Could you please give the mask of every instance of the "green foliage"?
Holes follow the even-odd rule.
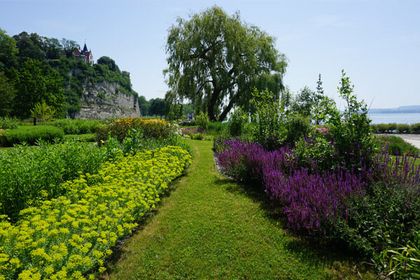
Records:
[[[327,170],[331,169],[332,162],[334,162],[335,158],[335,153],[334,146],[321,134],[317,132],[313,132],[307,139],[302,139],[298,140],[295,147],[294,152],[299,162],[299,166],[304,166],[312,169],[315,167],[320,170]]]
[[[380,258],[380,263],[385,271],[386,271],[388,276],[390,276],[395,279],[416,279],[420,278],[420,231],[417,231],[416,236],[414,242],[410,242],[404,246],[396,248],[385,250],[381,253]]]
[[[278,100],[276,100],[272,93],[267,90],[259,92],[255,89],[252,94],[251,104],[254,108],[254,112],[252,116],[252,120],[255,125],[253,132],[253,139],[268,149],[276,149],[284,142],[287,132],[283,122],[285,117],[284,113],[281,108]]]
[[[2,117],[0,117],[0,129],[16,129],[18,126],[18,120],[14,118]]]
[[[150,116],[164,116],[167,112],[167,108],[165,100],[161,98],[154,98],[149,101],[150,107],[149,105],[149,110],[148,112]]]
[[[29,111],[34,108],[37,103],[40,103],[44,100],[48,106],[52,107],[57,116],[64,115],[64,103],[65,99],[64,94],[63,80],[59,73],[48,65],[43,63],[40,61],[32,59],[27,59],[20,70],[18,82],[16,83],[17,93],[15,100],[15,104],[14,113],[20,117],[29,117],[31,112]]]
[[[145,97],[140,95],[138,99],[139,108],[141,116],[148,116],[149,114],[150,104]]]
[[[9,116],[13,109],[13,103],[16,93],[16,91],[13,83],[7,78],[3,72],[0,72],[0,101],[1,99],[0,108],[0,116]]]
[[[55,145],[42,144],[38,147],[18,146],[14,148],[0,151],[0,187],[0,214],[5,214],[14,219],[16,218],[19,211],[31,205],[37,205],[40,200],[49,199],[64,194],[64,189],[60,184],[65,181],[75,178],[79,175],[79,172],[86,173],[95,173],[105,159],[104,154],[104,150],[98,148],[91,144],[87,144],[72,142]]]
[[[121,119],[117,119],[113,121],[109,124],[98,128],[97,133],[97,140],[100,145],[102,142],[107,140],[109,136],[116,138],[119,142],[123,142],[123,141],[132,130],[134,130],[142,135],[144,139],[164,139],[169,138],[175,134],[174,127],[169,123],[163,120],[155,119],[129,118],[123,118]]]
[[[157,206],[161,196],[167,191],[171,181],[182,175],[192,160],[188,152],[179,147],[167,147],[153,151],[147,151],[123,158],[113,163],[105,163],[95,175],[87,174],[63,184],[62,188],[66,190],[66,194],[55,199],[43,201],[38,207],[30,207],[21,211],[19,220],[14,225],[4,219],[0,223],[0,243],[2,258],[2,265],[0,269],[0,277],[7,279],[29,279],[33,278],[42,279],[82,279],[84,275],[98,271],[102,273],[105,269],[103,265],[107,257],[112,254],[113,247],[117,245],[117,241],[130,234],[137,226],[142,217]],[[92,273],[89,278],[95,277]]]
[[[0,72],[8,71],[12,70],[10,69],[15,66],[17,62],[17,58],[18,50],[16,47],[16,43],[14,39],[8,36],[5,31],[0,28]]]
[[[87,64],[81,59],[73,56],[74,49],[79,47],[76,42],[64,39],[60,41],[54,38],[43,37],[35,33],[23,32],[11,38],[4,31],[0,30],[0,97],[2,101],[0,105],[0,116],[13,115],[22,118],[30,117],[30,110],[37,103],[43,100],[56,111],[56,117],[74,116],[80,109],[81,96],[85,88],[97,83],[104,82],[116,83],[118,87],[118,93],[137,96],[137,94],[132,90],[129,72],[120,71],[115,62],[109,57],[101,57],[96,65]]]
[[[203,130],[207,130],[209,125],[209,119],[207,114],[203,112],[201,112],[196,116],[195,121],[195,123],[199,128]]]
[[[368,112],[366,104],[362,101],[358,101],[356,97],[353,93],[353,86],[343,69],[341,80],[338,89],[340,97],[344,99],[346,103],[345,110],[340,114],[337,108],[332,108],[331,117],[326,123],[330,130],[329,131],[330,136],[333,140],[337,155],[337,160],[336,164],[344,166],[348,168],[360,168],[362,163],[369,165],[371,161],[374,152],[374,142],[370,127],[370,120],[367,114]]]
[[[403,134],[410,134],[408,133],[416,134],[420,134],[420,123],[410,124],[400,124],[390,123],[388,124],[375,124],[371,125],[372,129],[375,133],[388,134],[396,133]]]
[[[168,67],[165,72],[170,90],[167,94],[167,99],[176,102],[186,97],[194,106],[196,112],[205,111],[211,121],[223,121],[234,106],[240,106],[249,107],[252,89],[257,88],[272,90],[277,97],[283,87],[282,78],[287,64],[285,57],[275,49],[273,38],[254,26],[249,26],[242,22],[238,14],[229,16],[220,8],[215,6],[199,14],[195,14],[188,20],[178,19],[176,24],[170,28],[166,47]]]
[[[50,123],[53,125],[62,129],[63,129],[64,133],[67,134],[81,134],[94,133],[100,128],[103,123],[102,121],[98,120],[92,120],[72,119],[60,119]]]
[[[284,125],[287,132],[286,135],[285,143],[289,144],[289,145],[293,146],[300,140],[307,136],[311,130],[309,118],[298,114],[290,114],[286,117]]]
[[[395,136],[389,135],[391,136],[377,136],[375,139],[377,143],[380,147],[381,149],[385,149],[386,148],[390,154],[395,155],[404,155],[415,156],[419,155],[419,151],[416,147],[409,143],[403,140],[401,137]]]
[[[47,105],[45,101],[43,99],[42,102],[38,103],[37,102],[31,110],[30,109],[31,115],[31,117],[34,118],[34,124],[36,124],[36,121],[39,120],[47,121],[51,119],[55,112],[54,109]]]
[[[248,117],[241,108],[237,108],[231,116],[229,120],[228,127],[229,134],[233,137],[237,137],[241,136],[244,132],[245,128],[245,126],[248,122]]]
[[[385,183],[378,183],[370,187],[366,195],[352,197],[348,204],[347,220],[337,224],[336,228],[338,236],[349,245],[350,248],[362,254],[367,257],[377,256],[380,252],[386,249],[399,247],[406,244],[413,239],[420,226],[420,197],[418,196],[419,186],[390,185]]]
[[[14,146],[12,145],[27,143],[25,144],[33,145],[40,141],[52,142],[63,139],[64,133],[62,129],[52,126],[21,126],[16,129],[12,129],[4,131],[0,136],[0,146],[7,147]]]

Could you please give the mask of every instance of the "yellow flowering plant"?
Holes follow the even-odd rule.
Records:
[[[191,162],[191,155],[182,148],[175,146],[169,146],[158,149],[142,151],[134,155],[121,158],[117,161],[104,163],[97,174],[85,174],[76,179],[64,183],[63,187],[66,191],[66,195],[50,200],[46,200],[38,207],[30,207],[20,211],[20,218],[16,224],[12,224],[4,217],[0,217],[0,279],[85,279],[92,276],[86,275],[95,271],[104,272],[104,260],[112,253],[112,249],[121,238],[131,233],[136,226],[138,221],[160,201],[160,197],[168,188],[170,182],[181,175]]]

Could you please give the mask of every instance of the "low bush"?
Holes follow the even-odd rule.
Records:
[[[73,119],[59,119],[61,120],[56,120],[51,124],[53,125],[62,129],[63,129],[64,133],[67,134],[82,134],[95,133],[97,129],[101,126],[103,122],[99,120],[93,120]]]
[[[237,108],[230,118],[229,120],[228,127],[228,131],[230,136],[234,137],[238,137],[242,135],[245,131],[244,132],[246,123],[247,125],[248,120],[246,115],[241,108]]]
[[[410,125],[411,131],[411,133],[416,134],[420,134],[420,123],[415,123],[417,124],[412,124]]]
[[[415,156],[419,155],[419,151],[416,147],[409,143],[403,140],[401,137],[395,136],[389,135],[391,136],[377,136],[376,139],[378,146],[382,149],[387,149],[390,154],[395,155],[408,155]]]
[[[170,137],[175,134],[175,130],[174,126],[164,120],[156,119],[130,118],[123,118],[112,121],[110,124],[101,126],[97,132],[97,140],[99,144],[101,141],[105,141],[110,136],[117,138],[121,143],[131,130],[140,131],[145,139],[151,138],[156,139],[162,139]]]
[[[414,134],[420,134],[420,123],[410,124],[401,124],[389,123],[387,124],[373,124],[371,125],[372,129],[375,133],[384,134],[390,134],[394,133],[407,134],[411,133]]]
[[[12,145],[25,143],[30,145],[34,145],[39,141],[54,142],[52,141],[62,140],[64,136],[64,133],[62,129],[52,126],[22,126],[15,129],[5,130],[0,137],[0,146],[7,147],[14,146]]]
[[[0,129],[14,129],[18,127],[18,120],[14,118],[2,117],[0,117]]]
[[[80,172],[85,173],[95,173],[105,160],[105,151],[91,144],[70,142],[64,144],[52,145],[42,144],[38,147],[17,146],[11,149],[0,151],[0,214],[5,214],[14,220],[20,210],[31,205],[35,205],[42,199],[49,199],[64,194],[64,189],[59,185],[63,182],[77,177]]]
[[[225,123],[215,121],[213,122],[209,122],[208,127],[206,133],[214,136],[219,135],[225,133],[226,128],[227,126],[227,124]]]
[[[420,198],[418,194],[420,190],[419,186],[410,186],[399,184],[390,184],[382,182],[374,184],[367,189],[365,195],[352,196],[347,203],[347,213],[346,218],[336,225],[337,234],[352,250],[369,258],[377,254],[386,249],[399,247],[406,244],[415,237],[416,232],[420,227]]]
[[[105,271],[104,261],[110,255],[118,240],[132,232],[141,218],[158,204],[161,194],[167,191],[169,183],[182,174],[191,161],[191,156],[184,150],[178,147],[166,147],[153,151],[146,151],[123,158],[114,163],[105,163],[96,175],[83,175],[72,181],[66,182],[63,186],[67,191],[66,195],[50,200],[45,201],[37,208],[31,207],[21,211],[21,219],[14,225],[5,220],[0,223],[0,277],[8,279],[84,279],[87,273],[101,272]],[[95,277],[92,273],[89,278]]]

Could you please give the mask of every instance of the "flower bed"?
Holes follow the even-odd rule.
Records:
[[[0,223],[0,278],[13,279],[17,278],[22,279],[83,279],[88,272],[93,279],[95,271],[104,272],[104,259],[111,254],[113,247],[119,239],[127,235],[136,227],[139,220],[159,202],[161,194],[167,189],[170,182],[182,174],[191,161],[191,156],[180,147],[170,146],[155,150],[140,152],[133,156],[127,156],[114,163],[107,162],[101,168],[97,175],[82,175],[77,179],[66,182],[63,187],[67,189],[66,195],[44,202],[37,208],[33,207],[22,210],[20,220],[14,225],[5,220]]]

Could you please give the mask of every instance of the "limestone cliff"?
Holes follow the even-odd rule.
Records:
[[[76,118],[89,119],[103,119],[119,117],[138,117],[140,114],[138,104],[138,99],[137,95],[132,95],[124,93],[123,88],[118,83],[108,82],[101,82],[97,83],[92,83],[84,86],[81,101],[80,111],[76,114]]]

